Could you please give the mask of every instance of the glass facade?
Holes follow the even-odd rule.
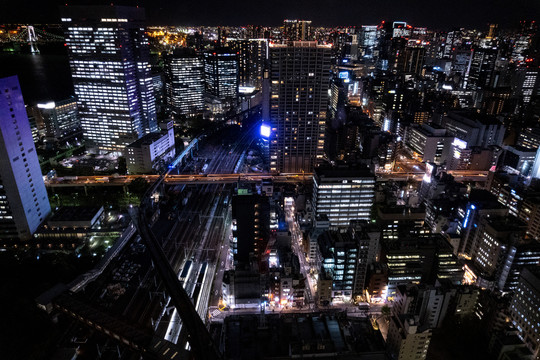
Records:
[[[204,64],[203,59],[193,52],[185,51],[177,51],[165,57],[166,89],[168,105],[172,108],[174,113],[188,115],[195,115],[201,113],[204,109]]]
[[[332,227],[345,227],[349,226],[351,220],[370,220],[371,216],[371,211],[374,200],[375,184],[375,179],[373,175],[360,176],[351,174],[341,177],[330,175],[325,175],[325,169],[316,169],[314,180],[314,185],[313,202],[315,211],[317,215],[326,214]]]
[[[85,139],[98,146],[103,151],[120,151],[128,144],[147,133],[157,131],[156,114],[152,77],[150,72],[148,42],[145,34],[144,21],[144,13],[142,9],[127,7],[89,7],[67,6],[61,8],[65,35],[75,91],[78,98],[81,122]]]

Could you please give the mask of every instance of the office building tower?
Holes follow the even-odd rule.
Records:
[[[380,233],[371,229],[365,224],[358,223],[349,228],[347,232],[329,231],[325,231],[319,235],[317,241],[321,267],[320,272],[323,279],[331,280],[331,293],[329,294],[332,302],[346,302],[351,300],[353,296],[363,294],[365,284],[368,265],[374,262],[378,250]]]
[[[322,166],[315,169],[314,177],[313,196],[313,207],[316,217],[325,214],[328,216],[331,227],[346,227],[350,225],[351,220],[371,220],[371,211],[374,200],[375,190],[375,177],[366,167],[358,165],[347,166],[343,165],[334,167]]]
[[[510,56],[511,61],[518,63],[526,60],[528,50],[534,42],[534,38],[538,30],[537,28],[536,21],[532,20],[525,21],[520,21],[520,29],[518,33],[511,39],[513,44],[512,48],[512,52]]]
[[[481,218],[478,224],[475,242],[476,247],[472,253],[473,262],[477,277],[477,284],[484,288],[495,288],[501,290],[508,290],[507,282],[511,276],[511,272],[513,265],[517,253],[527,228],[526,224],[512,216],[500,217],[491,216]],[[539,260],[536,258],[533,264]]]
[[[427,234],[414,237],[401,237],[398,239],[391,239],[382,243],[382,259],[388,264],[388,287],[387,296],[389,300],[395,298],[397,286],[415,283],[434,284],[436,280],[447,279],[453,284],[460,284],[462,279],[463,273],[462,266],[458,261],[457,257],[453,254],[453,248],[448,241],[439,234]]]
[[[407,24],[406,22],[400,21],[394,21],[392,25],[393,30],[392,37],[395,38],[403,37],[405,38],[410,36],[412,31],[412,26]]]
[[[233,255],[235,266],[245,266],[249,265],[251,261],[257,259],[266,249],[269,234],[268,232],[270,221],[270,206],[268,197],[259,195],[248,187],[239,187],[232,198],[232,239],[231,248]]]
[[[42,118],[45,128],[45,136],[59,141],[71,138],[81,134],[81,124],[78,111],[78,107],[76,99],[73,97],[55,102],[39,103],[38,102],[37,107]]]
[[[496,86],[494,74],[495,66],[498,55],[498,50],[489,48],[474,48],[468,72],[467,89],[472,90],[480,90]]]
[[[511,302],[510,307],[510,316],[514,325],[519,331],[521,336],[529,348],[537,359],[540,354],[540,314],[539,310],[540,306],[540,276],[539,272],[531,269],[524,269],[521,273],[518,285]]]
[[[484,190],[474,189],[469,196],[469,200],[465,206],[459,206],[458,213],[459,222],[456,231],[461,238],[461,242],[459,248],[459,253],[466,258],[472,258],[474,252],[477,247],[479,239],[478,235],[479,223],[482,218],[497,216],[503,217],[508,215],[508,209],[499,202],[496,196]]]
[[[393,359],[401,360],[418,359],[426,359],[427,353],[431,339],[432,334],[431,329],[420,325],[414,317],[409,315],[401,315],[397,316],[392,316],[389,322],[387,341],[387,345]]]
[[[419,40],[409,40],[408,44],[405,49],[404,59],[402,71],[408,73],[413,73],[419,76],[423,68],[426,49],[423,42]]]
[[[311,27],[311,21],[303,20],[284,20],[283,29],[283,39],[291,41],[306,41],[313,40],[313,35]]]
[[[142,8],[115,6],[65,6],[60,9],[74,86],[77,97],[80,117],[85,139],[94,144],[101,150],[119,152],[128,144],[147,133],[157,131],[155,102],[152,78],[150,70],[148,41],[145,34],[144,21],[144,12]]]
[[[519,207],[519,211],[518,215],[521,220],[528,224],[527,232],[527,236],[537,241],[540,241],[540,196],[536,194],[529,196],[526,195],[522,198],[520,193],[518,193],[514,190],[510,189],[511,193],[515,196],[523,199]]]
[[[378,26],[374,25],[362,25],[360,32],[359,46],[360,48],[360,55],[364,58],[368,59],[372,59],[378,55],[378,52],[376,51],[378,43]]]
[[[239,89],[238,58],[238,54],[227,48],[218,48],[204,54],[205,64],[205,75],[206,89],[209,94],[218,98],[229,106],[233,106],[237,103]]]
[[[425,110],[418,110],[420,111],[415,111],[413,117],[413,122],[418,125],[427,124],[430,122],[431,115],[429,111]]]
[[[268,41],[265,39],[237,39],[226,42],[234,54],[235,51],[238,55],[239,71],[239,87],[254,87],[259,90],[262,89],[263,76],[263,72],[268,52]]]
[[[467,147],[475,147],[473,146],[487,147],[491,145],[501,146],[505,135],[506,127],[496,118],[492,116],[481,115],[474,112],[464,111],[451,111],[447,116],[443,117],[441,126],[447,130],[448,135],[453,136],[465,142]]]
[[[38,227],[49,214],[51,210],[34,143],[18,78],[14,76],[0,79],[0,231],[0,239],[11,240],[29,240]]]
[[[518,138],[516,145],[524,147],[528,149],[534,150],[536,151],[540,146],[540,128],[534,127],[536,128],[526,128],[521,131]]]
[[[518,174],[522,175],[526,177],[530,175],[536,156],[536,149],[534,150],[519,146],[504,146],[504,154],[502,157],[501,162],[499,162],[499,168],[501,168],[505,171],[509,173]]]
[[[449,309],[450,304],[456,295],[457,291],[456,287],[446,281],[436,281],[435,285],[398,285],[393,308],[393,313],[398,315],[403,314],[407,314],[417,316],[422,325],[429,328],[437,328],[441,327]]]
[[[413,157],[421,161],[439,164],[445,163],[453,157],[452,144],[454,141],[454,136],[448,136],[446,130],[435,124],[428,125],[424,124],[419,126],[411,126],[406,133],[405,142],[406,149],[410,152]]]
[[[330,83],[330,71],[331,45],[319,45],[315,42],[293,42],[286,44],[270,44],[271,72],[270,77],[271,87],[269,103],[271,131],[270,140],[270,170],[277,172],[312,172],[316,164],[323,157],[326,116],[327,118],[328,91]]]
[[[148,134],[125,147],[124,154],[129,174],[147,174],[157,170],[165,170],[175,157],[175,143],[173,123],[171,120],[167,125],[167,130],[162,132],[156,132]]]
[[[183,115],[192,116],[203,112],[205,104],[204,95],[205,86],[204,79],[204,63],[202,58],[190,49],[177,49],[171,53],[164,56],[165,73],[166,81],[166,93],[167,103],[172,109],[174,113]]]
[[[513,88],[513,92],[514,96],[518,98],[522,102],[525,107],[530,104],[531,100],[536,97],[540,94],[540,69],[532,63],[526,63],[518,67],[515,74],[515,80]]]

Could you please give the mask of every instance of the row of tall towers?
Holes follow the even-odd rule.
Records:
[[[107,151],[120,152],[125,146],[146,134],[157,130],[155,98],[149,61],[149,46],[144,24],[145,14],[143,8],[116,6],[63,6],[60,10],[75,92],[79,102],[79,111],[84,137],[102,150]]]
[[[75,91],[80,103],[79,110],[85,138],[107,151],[120,151],[126,145],[145,134],[157,130],[156,114],[152,80],[150,72],[148,42],[145,34],[143,9],[122,6],[92,7],[64,6],[61,10]],[[313,41],[293,41],[309,38],[310,31],[309,24],[294,22],[287,20],[284,33],[292,35],[279,44],[270,44],[268,61],[270,90],[266,99],[270,117],[262,120],[271,125],[270,141],[270,170],[280,172],[311,172],[319,159],[323,158],[324,144],[324,134],[330,75],[331,45],[319,45]],[[198,92],[188,96],[178,93],[186,103],[185,111],[199,110],[202,87],[201,80],[192,77],[201,76],[201,63],[193,63],[191,68],[182,67],[174,70],[183,78],[181,87],[187,84]],[[218,94],[229,98],[239,95],[230,85],[238,86],[237,75],[231,67],[231,79],[224,75],[209,85]],[[205,62],[205,73],[209,73],[218,62],[217,57],[210,53]],[[193,54],[186,53],[192,63],[199,61]],[[173,85],[176,80],[173,76],[169,81]]]

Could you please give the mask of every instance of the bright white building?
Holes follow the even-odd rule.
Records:
[[[151,133],[146,135],[134,142],[128,145],[124,150],[128,171],[131,174],[146,173],[152,173],[155,169],[168,165],[173,159],[175,155],[175,144],[173,122],[167,123],[167,131],[160,133]]]
[[[0,218],[0,239],[13,240],[29,240],[38,227],[49,214],[51,210],[38,159],[35,148],[22,94],[17,76],[0,79]]]

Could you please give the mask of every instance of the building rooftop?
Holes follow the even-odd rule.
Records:
[[[60,222],[83,221],[91,221],[98,214],[103,211],[103,207],[93,206],[95,207],[73,206],[64,206],[55,211],[49,220],[49,222]]]
[[[225,357],[231,359],[279,359],[301,357],[316,357],[320,359],[335,359],[338,353],[340,359],[384,359],[384,345],[380,332],[374,330],[367,319],[343,319],[340,314],[322,313],[307,314],[301,313],[290,314],[254,315],[233,315],[226,318],[224,324]]]
[[[478,113],[474,111],[464,110],[458,111],[453,111],[448,114],[448,117],[455,120],[469,122],[471,126],[473,122],[477,122],[483,125],[501,125],[501,122],[494,116],[482,114]]]
[[[157,132],[153,133],[150,133],[145,135],[127,146],[127,147],[132,148],[139,148],[144,145],[150,145],[165,136],[167,136],[167,132]]]
[[[487,222],[491,228],[498,232],[522,232],[524,233],[527,229],[527,224],[517,218],[513,216],[507,215],[509,216],[501,216],[491,217],[487,218]]]
[[[340,164],[335,166],[325,165],[320,166],[315,169],[315,176],[320,179],[327,178],[333,179],[336,178],[374,178],[374,176],[371,172],[368,167],[362,164],[358,164],[344,165]]]

